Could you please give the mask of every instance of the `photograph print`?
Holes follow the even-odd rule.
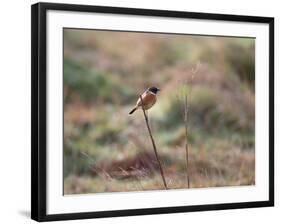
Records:
[[[65,195],[161,190],[226,187],[255,185],[255,38],[245,37],[212,36],[179,34],[134,32],[102,30],[63,28],[63,93],[64,109],[63,172],[63,188]]]

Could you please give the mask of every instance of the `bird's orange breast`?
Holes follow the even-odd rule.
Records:
[[[145,110],[149,109],[150,108],[155,104],[157,99],[156,97],[157,96],[148,92],[146,92],[142,94],[142,100],[141,102],[141,99],[138,99],[137,106],[142,106],[142,103],[143,101],[143,106]]]

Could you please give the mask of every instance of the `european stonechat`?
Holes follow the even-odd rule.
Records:
[[[135,106],[130,112],[129,114],[130,114],[134,113],[137,109],[142,108],[142,105],[145,111],[149,109],[155,104],[157,99],[156,96],[157,92],[161,90],[160,89],[156,87],[150,87],[141,95],[142,99],[142,102],[140,97],[139,97]],[[143,101],[143,105],[142,104]]]

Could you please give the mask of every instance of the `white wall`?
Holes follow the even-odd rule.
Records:
[[[35,223],[29,218],[30,208],[30,5],[37,1],[12,0],[1,1],[0,14],[0,56],[0,146],[0,223]],[[201,0],[187,1],[174,0],[170,1],[158,0],[110,0],[72,0],[59,2],[70,3],[115,6],[148,8],[202,12],[267,16],[275,16],[275,51],[276,60],[275,73],[276,125],[275,129],[276,137],[275,152],[276,170],[276,204],[275,208],[267,208],[247,209],[176,214],[99,219],[95,220],[71,221],[58,223],[120,223],[124,224],[152,222],[163,223],[219,223],[264,223],[275,220],[280,219],[281,206],[280,191],[281,184],[279,160],[281,143],[279,138],[280,128],[280,119],[281,109],[280,104],[281,100],[280,83],[280,60],[280,41],[281,37],[280,28],[280,7],[277,1],[260,1],[235,0],[229,1],[221,0],[205,1]]]

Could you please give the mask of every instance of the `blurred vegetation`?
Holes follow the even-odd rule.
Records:
[[[128,113],[141,93],[151,85],[161,88],[156,105],[148,113],[157,146],[168,182],[169,188],[186,188],[185,177],[185,132],[183,120],[183,95],[187,93],[189,114],[188,121],[190,152],[190,169],[191,187],[204,187],[246,185],[255,185],[255,40],[248,38],[217,37],[116,32],[64,29],[64,189],[66,194],[162,189],[161,179],[141,111],[129,116]]]
[[[71,101],[72,97],[79,96],[80,100],[84,102],[88,102],[94,100],[112,103],[117,99],[122,101],[123,103],[130,99],[130,96],[132,96],[132,89],[128,88],[123,89],[121,84],[107,77],[109,74],[100,71],[90,70],[86,69],[82,64],[78,63],[74,60],[69,57],[64,57],[64,73],[67,74],[64,78],[64,84],[66,89],[65,94],[65,101]],[[114,91],[115,95],[116,96],[112,97],[111,92]]]

